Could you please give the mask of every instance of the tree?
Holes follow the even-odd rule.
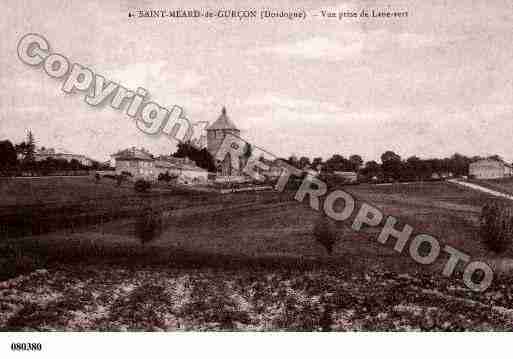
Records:
[[[321,165],[321,167],[323,162],[321,157],[315,157],[312,162],[312,167],[317,170],[319,165]]]
[[[402,166],[401,157],[392,151],[387,151],[381,155],[381,159],[383,172],[386,180],[396,180],[400,179]]]
[[[302,169],[307,168],[305,167],[310,167],[310,159],[308,157],[302,156],[299,160],[299,168]]]
[[[352,170],[352,166],[351,162],[342,156],[338,154],[334,154],[332,157],[327,160],[325,164],[327,173],[328,172],[339,171],[350,171]]]
[[[252,156],[253,151],[252,146],[250,143],[246,142],[245,144],[243,157],[247,160],[248,159]]]
[[[77,160],[75,159],[71,159],[70,163],[69,161],[69,166],[71,170],[80,170],[82,167],[81,163]]]
[[[25,156],[27,145],[24,141],[20,143],[15,145],[15,150],[17,154],[18,158],[20,158],[22,161],[25,157]]]
[[[356,154],[349,156],[349,161],[352,165],[355,172],[358,172],[360,168],[363,164],[363,160],[361,156]]]
[[[24,166],[30,166],[35,160],[35,150],[36,146],[34,137],[32,132],[29,130],[27,133],[27,137],[25,141],[15,145],[15,149],[17,154],[21,159]]]
[[[0,141],[0,170],[3,170],[11,168],[16,166],[17,162],[17,156],[15,148],[11,142],[7,140],[5,141]]]
[[[406,177],[407,180],[418,180],[421,178],[421,174],[423,170],[423,162],[419,157],[415,156],[412,156],[407,159],[403,169],[403,177]]]
[[[206,148],[199,149],[194,146],[188,142],[182,142],[177,144],[177,150],[172,156],[180,158],[186,157],[194,161],[196,165],[207,170],[211,172],[215,172],[216,168],[214,159],[210,153]]]
[[[463,175],[467,175],[468,173],[468,167],[470,163],[472,160],[469,158],[458,153],[455,153],[450,159],[450,163],[451,171],[454,175],[458,176]]]
[[[158,176],[158,181],[162,181],[166,182],[170,183],[169,182],[178,178],[178,175],[174,174],[171,175],[168,170],[164,173],[160,173]]]
[[[24,159],[26,163],[31,163],[35,161],[35,151],[36,147],[35,140],[33,133],[29,130],[27,133],[26,146],[26,150]]]
[[[366,162],[365,166],[362,168],[361,173],[365,177],[370,180],[374,179],[378,179],[382,177],[382,170],[380,165],[375,161],[368,161],[370,162]]]
[[[291,155],[286,162],[290,165],[296,168],[299,168],[299,161],[295,155]]]

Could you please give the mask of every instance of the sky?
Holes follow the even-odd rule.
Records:
[[[25,65],[17,57],[17,42],[27,33],[39,33],[49,41],[51,49],[130,89],[142,87],[148,90],[152,100],[164,106],[181,105],[190,121],[215,121],[224,105],[233,122],[240,128],[242,137],[276,155],[287,157],[291,155],[328,158],[335,153],[345,156],[360,154],[365,161],[378,159],[384,151],[393,150],[404,158],[414,155],[424,158],[448,156],[456,152],[468,155],[500,155],[513,162],[513,6],[509,1],[495,0],[427,1],[267,1],[110,1],[37,1],[3,0],[3,19],[0,25],[0,140],[22,141],[30,128],[39,145],[87,155],[98,160],[107,160],[112,153],[131,146],[145,147],[155,154],[173,153],[177,143],[165,136],[150,136],[141,132],[124,112],[107,107],[95,108],[84,103],[84,93],[66,94],[61,90],[62,81],[51,78],[41,69]],[[305,10],[306,20],[270,19],[183,19],[128,18],[128,10],[161,9],[246,9]],[[321,11],[387,9],[408,11],[408,18],[382,19],[329,19],[321,17]]]

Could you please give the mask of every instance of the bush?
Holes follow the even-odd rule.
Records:
[[[149,208],[144,210],[142,214],[137,219],[135,228],[136,236],[140,239],[143,244],[152,240],[160,234],[162,229],[162,214]]]
[[[136,181],[134,185],[134,188],[136,192],[146,192],[150,189],[151,185],[150,182],[142,179],[140,179]]]
[[[158,176],[158,181],[170,182],[171,181],[177,179],[178,176],[176,175],[170,175],[169,172],[166,171],[165,173],[160,173]]]
[[[30,253],[25,253],[28,251],[23,251],[19,248],[9,245],[2,245],[0,248],[2,255],[0,259],[0,281],[2,281],[20,275],[29,273],[42,266],[42,261],[38,258]]]
[[[125,178],[124,175],[118,175],[116,178],[116,184],[119,188],[121,186]]]
[[[497,253],[502,253],[510,248],[513,238],[513,210],[512,206],[502,202],[494,202],[485,205],[482,210],[480,225],[480,233],[481,239],[488,249]]]
[[[313,233],[317,242],[318,242],[327,250],[328,254],[332,254],[334,245],[338,240],[335,224],[325,215],[320,215],[318,219],[314,225]]]

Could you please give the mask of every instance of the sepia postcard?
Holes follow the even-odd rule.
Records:
[[[318,1],[84,0],[2,1],[0,56],[0,331],[9,333],[50,332],[395,332],[513,331],[513,3],[505,0],[445,1],[396,0]],[[45,351],[39,340],[10,340],[8,353]]]

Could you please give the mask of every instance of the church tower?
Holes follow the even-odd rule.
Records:
[[[207,149],[214,158],[221,145],[226,135],[231,134],[236,136],[240,136],[240,131],[230,119],[227,115],[226,107],[223,107],[221,114],[215,122],[214,122],[206,129],[207,133]],[[222,176],[236,176],[240,174],[231,166],[231,160],[228,154],[222,162],[218,164],[218,173]]]

